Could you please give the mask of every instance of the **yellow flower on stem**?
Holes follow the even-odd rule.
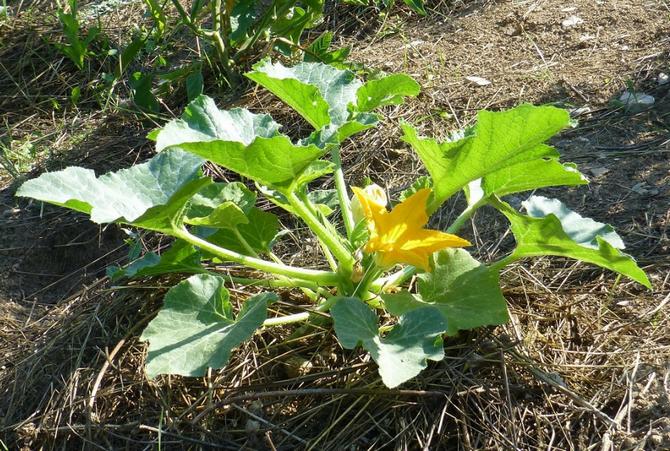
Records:
[[[431,193],[431,189],[421,189],[389,211],[370,198],[365,190],[353,187],[354,192],[362,207],[369,231],[369,239],[364,248],[366,253],[375,253],[377,264],[382,267],[389,267],[397,263],[403,263],[412,265],[427,271],[431,270],[429,258],[434,252],[445,248],[471,246],[470,242],[455,235],[445,233],[440,231],[422,228],[427,224],[429,218],[426,212],[426,203]]]

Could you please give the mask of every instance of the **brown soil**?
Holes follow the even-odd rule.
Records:
[[[154,314],[163,292],[175,279],[136,281],[127,289],[111,290],[103,276],[105,266],[123,258],[123,233],[114,227],[99,229],[80,216],[14,199],[12,181],[6,176],[0,204],[0,436],[10,449],[139,448],[161,446],[167,449],[602,449],[670,449],[670,317],[667,306],[670,301],[670,86],[656,83],[659,72],[670,73],[670,10],[662,1],[574,1],[540,0],[529,2],[433,2],[431,16],[420,19],[403,11],[384,20],[367,10],[356,20],[335,10],[329,24],[338,27],[353,50],[351,60],[389,72],[404,71],[416,77],[424,91],[418,99],[388,111],[388,122],[343,149],[350,179],[356,183],[368,176],[397,192],[422,171],[419,161],[399,139],[398,122],[403,119],[420,126],[423,133],[438,136],[473,122],[478,108],[502,109],[522,102],[551,103],[578,109],[578,126],[560,135],[554,142],[566,161],[575,161],[592,183],[576,189],[544,190],[583,214],[615,226],[654,284],[654,292],[587,265],[559,259],[539,259],[512,267],[502,276],[513,320],[504,327],[467,332],[446,342],[447,357],[398,391],[383,389],[374,366],[362,352],[342,351],[329,330],[318,329],[290,346],[281,343],[292,330],[265,332],[236,352],[227,368],[202,379],[164,378],[150,383],[143,375],[144,346],[138,339],[140,328]],[[50,170],[74,163],[101,171],[124,166],[148,153],[143,128],[121,118],[69,111],[55,120],[44,99],[45,87],[65,98],[73,76],[58,67],[42,67],[48,48],[36,49],[21,69],[50,74],[42,84],[25,75],[16,101],[0,96],[0,111],[15,135],[58,127],[59,133],[45,140],[61,156],[43,162]],[[511,240],[497,240],[508,225],[492,212],[481,211],[468,232],[483,259],[500,256]],[[612,103],[629,85],[656,98],[653,108],[633,115]],[[7,68],[26,43],[7,26],[0,33],[0,61]],[[270,97],[254,91],[241,102],[252,108],[275,106]],[[84,124],[93,129],[82,139],[70,139]],[[484,77],[492,83],[481,87],[467,80],[468,76]],[[561,23],[575,15],[584,22],[566,29]],[[0,87],[11,93],[13,83],[0,81]],[[446,221],[451,212],[446,208],[437,221]],[[311,362],[308,368],[295,364],[297,358]],[[300,298],[288,292],[286,300],[300,303]]]

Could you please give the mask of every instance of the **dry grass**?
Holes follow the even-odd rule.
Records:
[[[589,168],[606,167],[610,173],[597,177],[589,188],[561,192],[562,198],[595,218],[616,224],[654,283],[654,292],[584,264],[560,259],[539,259],[509,268],[502,277],[512,319],[508,326],[470,331],[445,340],[446,357],[396,391],[382,386],[373,363],[363,352],[341,350],[327,321],[295,334],[295,327],[264,330],[235,352],[228,366],[203,378],[164,377],[148,382],[143,371],[145,345],[137,340],[142,326],[155,315],[163,294],[178,278],[168,277],[135,281],[124,287],[112,287],[99,271],[122,257],[120,234],[86,227],[79,216],[15,202],[9,189],[4,189],[0,265],[4,282],[0,283],[0,436],[10,449],[147,449],[447,449],[660,450],[670,448],[670,282],[667,142],[670,119],[662,101],[654,111],[631,117],[596,101],[578,128],[561,135],[556,144],[565,154]],[[406,105],[386,110],[388,121],[344,148],[348,179],[356,185],[369,176],[396,192],[421,170],[419,162],[399,140],[398,121],[409,120],[436,136],[473,120],[475,109],[486,105],[505,106],[520,100],[585,103],[574,89],[556,91],[526,74],[505,72],[493,91],[482,90],[455,79],[449,69],[423,66],[448,48],[452,66],[483,65],[491,55],[477,58],[451,34],[444,34],[435,23],[403,15],[380,19],[367,9],[355,20],[336,9],[327,24],[355,46],[355,58],[391,71],[411,67],[423,81],[424,95]],[[45,147],[60,149],[61,158],[42,162],[49,168],[72,162],[101,170],[121,166],[148,155],[144,127],[125,113],[96,113],[94,106],[55,114],[46,101],[50,96],[67,97],[70,87],[89,75],[65,71],[42,40],[29,37],[44,25],[29,22],[0,47],[0,67],[15,81],[4,81],[0,107],[14,136],[43,133]],[[600,73],[632,78],[640,87],[652,87],[652,75],[663,63],[658,59],[636,60],[649,49],[639,48],[618,66],[605,58],[580,74],[574,54],[556,53],[569,62],[570,83],[588,98],[607,97],[617,89],[593,85]],[[492,17],[518,8],[523,13],[536,3],[553,12],[562,2],[539,2],[435,2],[435,17],[456,30],[477,20],[488,32],[481,34],[491,41]],[[512,243],[504,220],[483,210],[467,232],[484,260],[500,257]],[[254,90],[237,101],[255,110],[278,111],[277,121],[292,125],[290,134],[304,134],[300,124],[269,95]],[[281,250],[287,258],[314,261],[314,255],[300,245],[304,233],[298,229]],[[281,313],[303,311],[308,303],[296,292],[285,292],[275,308]],[[71,270],[59,269],[53,278],[24,275],[17,286],[18,271],[41,264],[40,274],[69,258]],[[450,45],[414,51],[405,44],[430,39],[442,32]],[[233,287],[233,297],[239,303],[250,294],[244,287]],[[447,206],[434,221],[444,226],[452,214]],[[646,181],[646,194],[630,190],[640,180]],[[73,256],[88,247],[97,249],[94,255]],[[647,46],[668,46],[662,35]],[[57,248],[75,252],[49,258]],[[529,13],[522,22],[544,23]],[[62,276],[73,291],[65,297]],[[38,245],[51,236],[52,249]],[[552,43],[534,40],[545,51]],[[0,40],[10,32],[0,28]],[[148,237],[147,248],[158,245]]]

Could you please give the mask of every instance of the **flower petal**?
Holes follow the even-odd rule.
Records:
[[[418,191],[393,208],[389,215],[389,222],[396,224],[405,223],[408,230],[420,229],[426,225],[428,221],[428,216],[426,212],[426,205],[428,198],[431,194],[431,190],[425,188]]]

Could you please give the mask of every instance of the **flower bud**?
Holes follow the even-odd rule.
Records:
[[[365,187],[362,191],[363,194],[372,205],[378,206],[380,210],[385,210],[388,200],[385,192],[383,188],[376,184],[372,184]],[[355,223],[357,223],[366,217],[364,209],[357,195],[354,195],[351,200],[351,205],[352,215]]]

